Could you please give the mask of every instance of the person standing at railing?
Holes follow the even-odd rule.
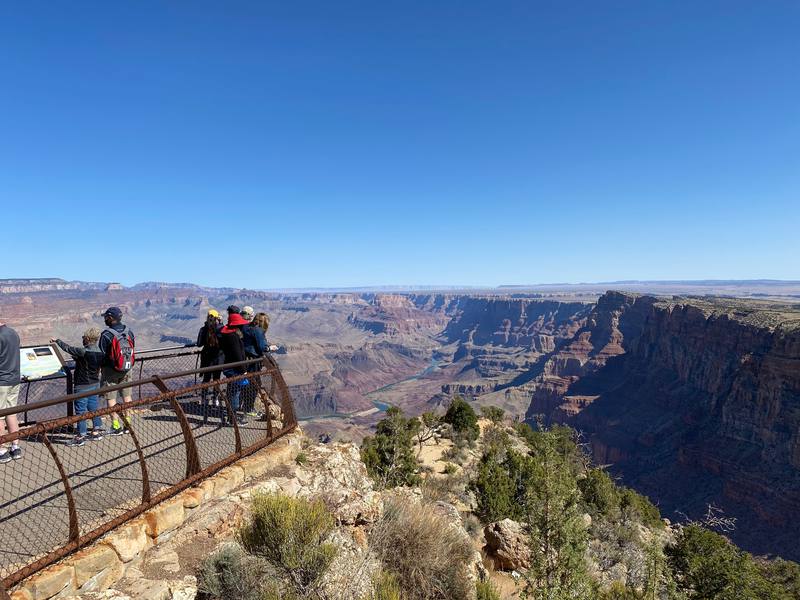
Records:
[[[20,388],[20,340],[16,331],[4,323],[0,322],[0,409],[12,408],[17,406]],[[17,439],[11,443],[10,449],[4,445],[0,449],[0,463],[7,463],[12,460],[18,460],[22,458],[22,452]],[[17,414],[0,418],[0,436],[5,434],[7,429],[9,433],[14,433],[19,430]]]
[[[102,333],[99,340],[99,347],[104,356],[101,371],[101,387],[116,385],[132,381],[131,371],[134,360],[135,337],[133,331],[122,323],[122,310],[117,307],[110,307],[103,314],[106,329]],[[110,431],[111,435],[121,435],[128,432],[127,423],[127,418],[123,418],[123,423],[120,422],[120,415],[113,413],[112,427]],[[107,391],[102,394],[110,408],[117,405],[118,391]],[[132,387],[129,386],[121,390],[122,403],[129,402],[132,397]]]
[[[215,366],[223,364],[224,356],[219,344],[219,331],[222,326],[222,321],[218,312],[214,309],[210,309],[207,314],[206,323],[199,329],[196,345],[201,348],[200,359],[200,367],[203,368]],[[202,381],[205,384],[212,380],[217,381],[221,378],[221,368],[220,370],[207,372],[203,374]],[[207,420],[207,409],[206,405],[210,389],[204,388],[201,393],[202,402],[204,407],[204,421]],[[215,387],[214,392],[215,398],[217,393],[217,389]]]
[[[242,307],[241,316],[250,322],[242,328],[243,340],[246,359],[253,359],[263,357],[268,350],[268,347],[265,335],[264,330],[253,322],[254,316],[254,309],[249,306]],[[254,377],[249,379],[249,385],[242,390],[242,410],[247,416],[254,417],[260,417],[257,413],[253,412],[257,395],[257,385],[259,382]],[[257,363],[253,363],[247,366],[247,371],[257,371],[261,369],[261,365]]]
[[[90,328],[84,332],[82,340],[82,347],[72,346],[59,339],[50,339],[51,343],[55,343],[75,360],[74,380],[74,392],[79,393],[100,389],[100,371],[104,358],[104,354],[100,349],[98,343],[101,333],[98,328]],[[97,441],[101,440],[104,436],[102,417],[96,416],[92,419],[93,427],[91,435],[87,436],[87,426],[88,420],[82,420],[77,423],[78,434],[66,444],[72,446],[83,446],[86,440]],[[79,416],[98,409],[98,395],[94,394],[74,401],[75,413]]]
[[[244,348],[243,335],[241,329],[249,322],[238,313],[230,313],[227,325],[220,330],[219,339],[220,347],[223,351],[225,364],[241,362],[246,359]],[[229,383],[226,388],[231,407],[235,416],[239,409],[241,391],[248,383],[246,379]],[[244,374],[246,370],[244,366],[224,368],[223,373],[226,377],[233,377]],[[236,417],[240,425],[247,422],[243,417]]]

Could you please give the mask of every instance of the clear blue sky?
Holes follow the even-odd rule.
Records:
[[[168,280],[261,288],[398,284],[501,284],[629,279],[800,278],[800,2],[786,1],[354,2],[4,2],[0,8],[0,196],[3,224],[1,277],[44,277],[108,281]]]

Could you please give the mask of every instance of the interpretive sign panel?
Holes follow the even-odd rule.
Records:
[[[45,346],[22,347],[20,350],[20,370],[22,378],[30,380],[37,379],[53,375],[64,375],[64,366],[59,355],[53,346],[43,345]]]

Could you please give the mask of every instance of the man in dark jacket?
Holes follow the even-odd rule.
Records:
[[[82,347],[72,346],[59,339],[54,339],[50,342],[56,344],[73,358],[75,362],[74,376],[74,393],[79,393],[97,390],[100,386],[100,370],[105,357],[98,344],[101,333],[98,328],[91,328],[84,332],[82,340]],[[78,435],[66,445],[73,446],[83,446],[86,440],[99,441],[103,436],[103,425],[101,417],[97,416],[92,418],[93,425],[92,434],[87,438],[87,420],[78,421]],[[94,394],[74,400],[75,414],[81,415],[98,409],[98,395]]]
[[[219,346],[224,355],[224,361],[226,365],[243,361],[246,359],[241,328],[249,323],[238,313],[230,313],[227,325],[219,330]],[[227,385],[227,392],[234,414],[239,410],[241,389],[248,384],[246,380],[236,381]],[[243,374],[247,371],[243,365],[225,368],[222,373],[227,377],[232,377]],[[243,417],[239,417],[238,422],[243,425],[247,422]]]
[[[12,408],[17,406],[20,387],[20,338],[14,329],[0,322],[0,409]],[[0,463],[5,463],[22,458],[22,452],[17,439],[11,443],[10,449],[6,447],[0,447]],[[9,433],[13,433],[19,430],[17,417],[16,414],[0,418],[0,435],[5,434],[7,428]]]
[[[122,372],[115,369],[110,353],[114,339],[116,334],[123,334],[128,336],[131,347],[135,346],[134,332],[122,323],[122,310],[117,307],[110,307],[103,314],[106,329],[102,332],[98,344],[104,358],[101,368],[101,387],[130,382],[132,378],[130,370]],[[121,435],[128,432],[127,426],[120,423],[119,415],[114,412],[110,435]],[[102,394],[110,408],[117,404],[117,391],[108,391]],[[132,387],[126,387],[121,392],[123,403],[132,400]]]

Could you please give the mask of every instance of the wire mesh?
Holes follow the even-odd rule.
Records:
[[[232,365],[198,369],[196,352],[182,352],[149,359],[134,380],[119,386],[116,406],[109,405],[109,389],[51,399],[52,407],[20,406],[14,410],[21,417],[26,409],[66,414],[65,404],[97,394],[99,408],[78,416],[59,416],[20,429],[19,433],[0,436],[0,446],[18,445],[23,457],[0,465],[0,536],[6,549],[0,556],[0,578],[5,589],[78,548],[91,542],[114,527],[234,461],[266,445],[296,426],[291,397],[276,362],[269,357],[242,365],[248,372],[215,380],[213,375]],[[80,420],[86,424],[85,434],[77,440]],[[236,411],[232,399],[238,391],[240,402]],[[211,371],[208,383],[203,383],[203,375]],[[115,421],[120,427],[116,434],[111,434]]]

